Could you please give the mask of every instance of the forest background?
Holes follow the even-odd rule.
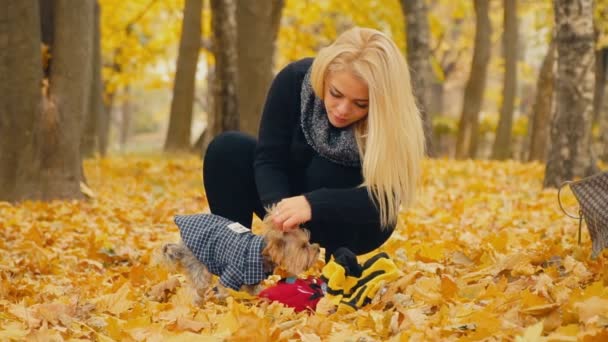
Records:
[[[278,340],[466,340],[493,339],[600,340],[608,338],[608,276],[605,253],[590,259],[590,239],[584,230],[581,244],[577,243],[577,223],[558,210],[556,186],[606,169],[608,147],[608,0],[575,0],[442,0],[364,1],[144,0],[134,1],[4,0],[0,21],[0,202],[0,339],[177,340],[205,336]],[[235,294],[227,303],[208,302],[203,308],[192,305],[183,276],[170,272],[154,261],[155,252],[161,242],[178,238],[172,215],[206,211],[200,158],[211,138],[223,131],[238,129],[255,135],[265,95],[274,74],[291,61],[310,56],[353,25],[377,28],[392,37],[407,58],[413,73],[413,84],[424,118],[428,151],[419,204],[401,214],[398,230],[382,249],[390,254],[403,275],[368,307],[346,316],[320,311],[311,316]],[[577,204],[571,193],[565,192],[565,208],[576,214]],[[310,274],[318,275],[321,263]]]

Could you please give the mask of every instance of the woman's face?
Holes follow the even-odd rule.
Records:
[[[325,80],[324,99],[325,106],[330,123],[337,128],[344,128],[366,117],[368,113],[369,99],[369,93],[367,84],[362,80],[349,71],[336,71],[328,73]]]

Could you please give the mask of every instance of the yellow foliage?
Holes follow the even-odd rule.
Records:
[[[287,0],[282,15],[282,22],[277,40],[278,54],[277,69],[288,63],[301,58],[314,56],[319,49],[329,44],[343,31],[353,26],[360,26],[374,28],[384,32],[393,38],[401,49],[405,52],[404,20],[399,0],[355,1],[325,0],[313,1]]]
[[[181,159],[120,157],[89,160],[84,165],[92,196],[85,202],[26,202],[19,204],[0,203],[0,326],[1,340],[157,340],[178,341],[216,339],[285,341],[290,340],[314,341],[355,339],[370,340],[538,340],[600,340],[606,337],[605,327],[608,322],[607,253],[589,260],[590,242],[586,234],[580,247],[576,240],[577,224],[557,211],[556,190],[542,190],[543,165],[508,162],[435,160],[426,162],[419,204],[401,215],[396,232],[380,250],[388,253],[404,276],[378,293],[372,304],[352,313],[332,313],[327,306],[310,315],[234,292],[225,302],[210,301],[201,306],[193,305],[192,294],[183,275],[174,274],[156,261],[160,244],[178,239],[178,231],[172,220],[174,214],[202,212],[206,207],[198,158]],[[308,273],[319,276],[322,263]],[[570,193],[565,194],[568,205],[575,203]],[[265,286],[277,281],[273,277]]]
[[[169,0],[159,1],[143,0],[131,1],[109,0],[100,0],[101,20],[101,43],[103,63],[103,76],[106,83],[106,92],[111,93],[124,86],[144,78],[157,82],[152,74],[152,67],[163,59],[175,57],[177,44],[181,30],[181,20],[184,0]],[[155,75],[159,78],[165,75]]]

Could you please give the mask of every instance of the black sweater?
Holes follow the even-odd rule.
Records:
[[[338,221],[345,224],[356,223],[365,223],[374,224],[379,227],[379,212],[365,188],[359,186],[363,180],[360,167],[351,167],[345,172],[353,175],[341,179],[337,178],[334,186],[316,189],[306,189],[301,180],[305,175],[305,171],[313,157],[319,154],[310,147],[304,136],[300,124],[301,108],[300,93],[304,77],[312,64],[312,58],[307,58],[290,64],[280,71],[272,83],[264,108],[260,126],[258,143],[256,148],[254,165],[256,182],[259,195],[264,206],[268,206],[288,197],[304,194],[310,204],[313,221]],[[345,185],[343,179],[351,179]]]

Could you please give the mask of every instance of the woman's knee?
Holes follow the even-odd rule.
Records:
[[[253,164],[253,155],[255,151],[256,140],[252,137],[246,134],[239,132],[224,132],[213,139],[207,148],[203,162],[203,175],[214,177],[217,172],[222,173],[230,171],[230,169],[237,170],[242,170],[249,169]]]
[[[235,162],[248,160],[252,160],[256,142],[255,138],[243,133],[235,131],[229,131],[220,134],[213,139],[210,143],[205,154],[203,166],[210,165],[214,165],[218,163]]]
[[[215,137],[209,145],[203,161],[203,182],[206,190],[213,192],[214,188],[228,186],[240,181],[242,184],[248,180],[253,183],[253,157],[256,142],[254,138],[245,134],[238,132],[226,132]]]

